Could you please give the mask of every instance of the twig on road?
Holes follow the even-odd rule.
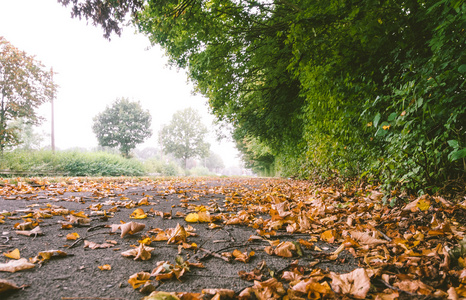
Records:
[[[230,260],[228,258],[221,255],[217,253],[203,248],[200,248],[198,249],[209,254],[210,255],[223,260],[229,263],[230,263]]]

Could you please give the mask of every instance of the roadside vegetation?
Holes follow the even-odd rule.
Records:
[[[146,172],[142,163],[136,159],[126,159],[118,155],[102,152],[82,152],[72,151],[56,152],[55,154],[51,151],[36,151],[16,150],[18,151],[5,152],[0,159],[0,169],[7,175],[19,175],[24,174],[29,176],[52,175],[77,176],[119,176],[123,175],[130,176],[140,176],[145,174]]]

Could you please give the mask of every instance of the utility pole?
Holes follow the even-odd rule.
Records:
[[[52,153],[55,153],[55,142],[54,123],[54,91],[55,89],[53,80],[53,76],[54,72],[53,71],[53,67],[51,67],[51,79],[52,83],[51,100],[51,143]]]

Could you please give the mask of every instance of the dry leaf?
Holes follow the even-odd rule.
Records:
[[[247,263],[248,263],[251,257],[253,257],[255,253],[252,250],[248,255],[247,251],[243,253],[240,251],[236,249],[232,252],[232,255],[236,258],[234,259],[242,262]]]
[[[362,244],[371,245],[377,245],[387,243],[387,241],[379,239],[372,237],[369,233],[365,232],[353,231],[351,232],[350,233],[352,238],[358,242]]]
[[[171,293],[159,291],[155,291],[150,294],[150,295],[143,298],[142,300],[180,300],[180,298],[176,296],[176,294],[175,293]]]
[[[330,277],[332,278],[331,286],[336,293],[349,294],[358,299],[365,299],[370,287],[370,279],[366,272],[364,268],[359,268],[349,273],[340,275],[333,272],[330,273]]]
[[[36,262],[42,263],[52,258],[53,257],[64,257],[68,254],[60,250],[49,250],[47,251],[39,252],[37,256],[33,258],[30,259],[32,263],[38,263]]]
[[[181,241],[186,242],[187,237],[188,235],[185,229],[182,225],[178,224],[177,224],[176,228],[168,230],[167,234],[169,237],[167,244],[171,243],[175,243]]]
[[[21,259],[9,261],[8,263],[0,263],[0,271],[9,272],[14,272],[32,268],[36,267],[35,266],[34,264],[29,262],[26,258],[19,258]]]
[[[130,218],[137,219],[143,219],[147,218],[147,213],[146,215],[144,211],[142,210],[144,209],[138,208],[132,212],[130,216]]]
[[[100,244],[93,242],[85,240],[84,241],[84,248],[95,249],[100,249],[113,247],[116,243],[117,242],[113,243],[106,242],[102,244]]]
[[[17,286],[17,285],[10,281],[2,279],[0,279],[0,294],[11,290],[16,290],[21,288]]]
[[[101,270],[111,270],[111,265],[107,264],[105,264],[101,266],[99,266],[97,267]]]
[[[122,239],[125,235],[129,234],[131,235],[143,230],[145,228],[145,224],[134,222],[130,222],[122,224],[111,224],[112,232],[118,231],[116,230],[120,229],[121,231],[121,237]]]
[[[136,273],[130,276],[128,283],[134,288],[132,289],[136,289],[150,280],[150,274],[146,272],[138,272],[140,273]]]
[[[232,290],[228,289],[203,289],[202,292],[202,294],[207,294],[213,296],[217,296],[219,300],[220,299],[225,299],[234,298],[235,294],[236,293]]]
[[[125,256],[126,257],[135,257],[134,260],[140,259],[143,260],[147,260],[151,258],[151,251],[155,250],[154,249],[154,248],[146,246],[145,245],[141,243],[138,248],[134,248],[121,253],[121,255]]]
[[[199,215],[196,213],[190,213],[185,217],[185,221],[188,222],[194,223],[199,221]]]
[[[74,232],[74,233],[67,234],[66,239],[69,240],[75,240],[79,238],[80,237],[78,233]]]
[[[43,235],[43,231],[42,233],[40,226],[38,226],[31,230],[19,230],[15,231],[16,233],[16,234],[28,236],[39,236]]]
[[[3,255],[9,258],[18,260],[19,258],[20,260],[20,253],[19,248],[18,250],[17,248],[10,252],[4,253],[3,254]]]

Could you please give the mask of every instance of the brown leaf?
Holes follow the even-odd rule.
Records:
[[[121,230],[121,238],[128,234],[131,235],[143,230],[145,228],[145,224],[134,222],[132,221],[127,223],[121,224],[114,224],[110,225],[113,233],[119,229]]]
[[[139,288],[142,285],[149,281],[151,276],[149,273],[145,272],[140,272],[132,275],[130,277],[128,281],[129,285],[130,283],[134,290],[135,289]]]
[[[358,299],[365,299],[370,287],[370,279],[366,272],[364,268],[359,268],[349,273],[343,274],[337,274],[333,272],[330,273],[330,277],[332,278],[331,286],[336,293],[349,294]]]
[[[64,257],[68,254],[60,250],[49,250],[47,251],[39,252],[37,256],[29,260],[33,263],[38,263],[36,262],[42,263],[52,258],[53,257]]]
[[[19,230],[15,231],[16,233],[16,234],[28,236],[39,236],[43,235],[43,231],[42,233],[40,226],[38,226],[31,230]]]
[[[186,242],[186,241],[188,234],[183,226],[178,223],[175,229],[171,228],[168,231],[167,229],[167,234],[169,237],[167,244],[174,243],[181,241]]]
[[[140,259],[143,260],[147,260],[151,258],[151,251],[155,250],[154,249],[154,248],[146,246],[145,245],[141,243],[138,248],[134,248],[121,253],[123,256],[128,257],[135,257],[134,260]]]
[[[85,240],[84,241],[84,248],[95,249],[101,249],[113,247],[116,244],[112,243],[107,243],[107,242],[100,244],[93,242]]]
[[[358,242],[362,244],[369,245],[377,245],[387,243],[387,242],[388,241],[379,239],[372,237],[369,233],[365,232],[354,231],[350,232],[352,238]]]
[[[29,262],[26,258],[20,258],[22,259],[9,261],[8,263],[0,263],[0,271],[7,272],[14,272],[32,268],[36,267],[35,266],[34,264]]]
[[[11,290],[16,290],[21,288],[16,285],[16,284],[10,281],[2,279],[0,279],[0,294]]]

